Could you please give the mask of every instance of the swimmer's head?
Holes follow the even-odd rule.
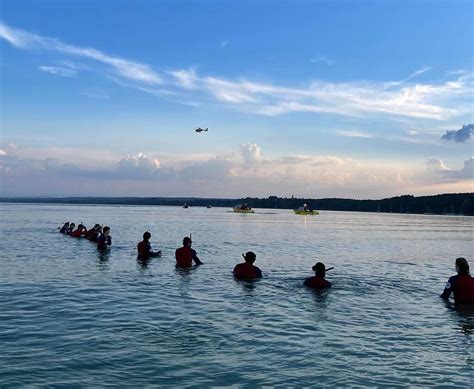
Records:
[[[460,257],[456,259],[455,264],[456,268],[456,272],[461,275],[469,275],[469,265],[466,259],[461,257]]]
[[[244,257],[245,261],[252,264],[256,259],[256,254],[254,252],[250,251],[249,251],[244,254],[241,255]]]
[[[191,238],[187,237],[186,236],[183,240],[183,246],[189,246],[193,243],[192,242]]]
[[[312,269],[317,277],[321,277],[324,278],[325,276],[326,270],[325,265],[321,262],[317,262],[312,268]]]

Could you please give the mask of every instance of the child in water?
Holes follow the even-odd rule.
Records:
[[[468,261],[464,258],[456,258],[455,265],[457,275],[450,277],[443,292],[440,297],[447,300],[453,292],[455,304],[474,304],[474,278],[470,274]]]
[[[236,265],[233,271],[234,277],[239,280],[249,280],[263,277],[262,276],[262,272],[257,266],[253,265],[256,259],[256,254],[250,251],[242,255],[246,262]]]
[[[138,257],[142,259],[147,259],[151,257],[157,257],[161,256],[161,251],[155,252],[153,250],[149,241],[151,237],[151,233],[147,230],[143,235],[143,240],[137,245]]]
[[[111,241],[110,231],[110,227],[106,226],[103,229],[103,231],[98,238],[97,242],[97,246],[99,250],[103,250],[107,248],[107,246],[111,246],[112,242]]]
[[[325,279],[326,269],[324,263],[318,262],[311,268],[315,272],[315,276],[307,278],[304,282],[304,285],[314,289],[322,290],[331,287],[331,283]]]

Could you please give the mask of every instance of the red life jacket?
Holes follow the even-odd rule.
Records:
[[[474,278],[469,275],[459,275],[454,285],[453,289],[454,299],[456,303],[467,304],[474,304]]]
[[[176,260],[176,266],[183,267],[191,267],[192,265],[192,261],[193,255],[192,251],[189,247],[185,246],[182,247],[176,250],[175,254]]]
[[[138,255],[142,257],[149,257],[150,253],[150,246],[149,242],[143,240],[139,243],[138,243],[137,247]]]
[[[82,229],[78,230],[76,230],[71,233],[72,238],[73,237],[80,238],[82,235]]]
[[[323,289],[327,288],[331,286],[331,283],[324,279],[320,277],[314,277],[316,276],[309,278],[305,284],[307,286],[314,289]]]
[[[238,279],[245,280],[249,280],[261,277],[261,272],[259,272],[255,266],[249,263],[248,264],[247,262],[236,265],[233,271],[234,276]]]

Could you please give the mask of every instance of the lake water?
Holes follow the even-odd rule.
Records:
[[[146,385],[185,387],[201,387],[229,385],[256,386],[443,386],[448,384],[465,387],[474,385],[474,312],[456,310],[438,297],[450,275],[454,275],[454,258],[465,256],[474,268],[473,241],[474,219],[469,217],[326,212],[306,219],[287,210],[258,210],[252,215],[235,214],[224,208],[206,208],[0,204],[0,387],[30,384],[58,386],[71,385]],[[58,234],[57,227],[67,220],[84,223],[89,227],[97,222],[111,226],[113,246],[107,254],[99,254],[92,243]],[[265,278],[255,283],[236,282],[231,275],[233,267],[242,260],[241,252],[254,250]],[[188,233],[204,265],[186,272],[174,270],[174,251]],[[331,290],[318,294],[301,286],[304,278],[312,275],[311,267],[317,260],[336,268],[326,276],[334,284]],[[151,231],[153,248],[163,250],[163,256],[142,264],[137,261],[135,247],[146,229]]]

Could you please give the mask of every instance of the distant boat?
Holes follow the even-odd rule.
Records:
[[[187,209],[188,208],[190,207],[185,203],[183,206],[183,208]]]
[[[233,211],[237,213],[254,213],[254,211],[245,203],[244,203],[236,205],[233,209]]]
[[[294,213],[298,215],[319,215],[319,212],[315,210],[313,210],[307,207],[305,203],[304,206],[297,209],[294,209]]]
[[[207,205],[208,210],[209,209],[213,207],[209,204],[210,205]]]

